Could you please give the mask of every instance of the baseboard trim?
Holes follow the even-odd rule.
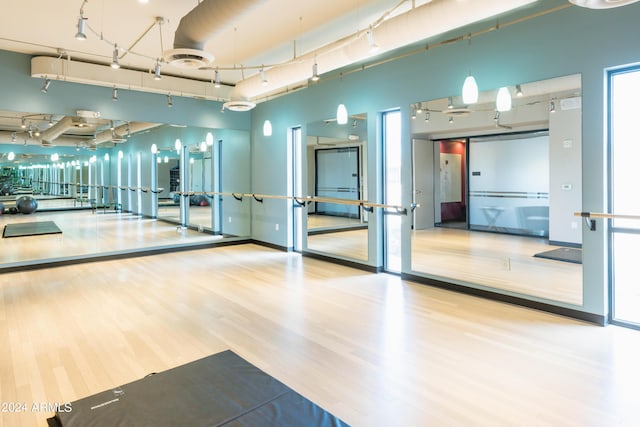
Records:
[[[354,261],[331,257],[329,256],[316,253],[303,251],[302,254],[303,256],[312,258],[345,266],[361,270],[372,273],[379,273],[383,272],[382,267],[378,267],[365,264]]]
[[[488,290],[469,287],[406,273],[401,274],[402,279],[411,281],[456,292],[520,306],[563,316],[603,326],[608,324],[606,316],[595,314],[542,302],[530,300],[525,298],[500,293]]]
[[[246,243],[251,243],[269,248],[285,252],[292,252],[294,248],[274,244],[272,243],[261,241],[253,239],[251,239]]]
[[[87,254],[76,257],[63,259],[41,260],[33,262],[23,263],[0,268],[0,274],[22,271],[27,271],[88,263],[94,262],[107,261],[156,255],[170,253],[213,248],[217,247],[237,245],[250,243],[250,239],[236,240],[211,242],[171,246],[156,247],[102,254]]]

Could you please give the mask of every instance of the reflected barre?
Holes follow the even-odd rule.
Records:
[[[191,196],[192,195],[219,196],[228,196],[232,197],[238,201],[242,201],[244,197],[250,197],[262,204],[265,199],[269,199],[290,200],[300,206],[310,203],[316,202],[341,204],[346,205],[353,205],[361,207],[368,212],[372,213],[374,208],[383,209],[385,214],[390,215],[407,215],[407,209],[401,206],[378,203],[374,203],[363,200],[346,199],[315,196],[289,196],[249,193],[245,193],[207,192],[176,192],[175,194]]]
[[[123,191],[129,190],[133,192],[138,191],[145,193],[152,192],[150,193],[158,194],[164,191],[164,188],[153,189],[149,187],[135,187],[123,186],[109,185],[89,184],[69,182],[58,182],[42,180],[34,180],[34,182],[41,184],[57,185],[61,186],[78,187],[90,189],[97,189],[101,190],[112,189],[119,189]]]

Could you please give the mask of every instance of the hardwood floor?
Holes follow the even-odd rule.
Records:
[[[583,297],[582,282],[582,265],[534,257],[535,254],[557,248],[559,246],[550,245],[546,239],[436,227],[412,232],[412,271],[425,274],[429,277],[444,281],[452,281],[464,284],[469,283],[495,289],[578,305],[582,304]],[[308,235],[308,247],[314,250],[347,258],[366,261],[368,257],[367,229],[313,235]]]
[[[430,229],[414,231],[412,235],[412,270],[427,273],[432,277],[482,285],[488,287],[582,306],[583,295],[582,286],[582,264],[551,260],[533,257],[537,253],[559,248],[548,243],[547,239],[435,227]]]
[[[11,238],[0,238],[0,273],[3,268],[19,265],[37,264],[42,260],[60,260],[98,254],[106,254],[177,245],[186,245],[218,241],[221,237],[183,228],[179,233],[175,224],[141,217],[125,213],[92,213],[90,209],[81,211],[39,212],[29,215],[0,215],[0,231],[7,224],[44,221],[54,221],[64,233],[57,234]]]
[[[640,348],[640,332],[611,326],[604,328],[545,313],[407,282],[394,275],[373,274],[251,244],[4,274],[0,275],[0,401],[21,403],[68,402],[229,348],[353,426],[639,426],[636,391],[640,380],[637,358]],[[20,413],[0,413],[1,426],[44,426],[49,413],[28,411]]]

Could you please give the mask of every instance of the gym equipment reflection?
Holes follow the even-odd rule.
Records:
[[[412,111],[422,110],[412,121],[413,153],[413,194],[412,271],[425,277],[475,287],[481,287],[578,305],[582,304],[582,268],[580,264],[537,258],[536,254],[562,247],[580,248],[582,241],[581,224],[571,216],[581,209],[581,75],[574,75],[519,85],[523,96],[514,96],[512,110],[504,112],[496,112],[496,91],[482,92],[478,104],[456,106],[457,96],[414,104]]]
[[[351,115],[346,125],[339,125],[335,119],[323,120],[307,124],[307,186],[308,192],[316,202],[307,205],[307,249],[327,254],[367,261],[368,257],[368,205],[354,202],[366,198],[367,192],[367,114],[362,114]],[[339,203],[317,201],[324,199],[329,200],[333,198],[343,200]]]

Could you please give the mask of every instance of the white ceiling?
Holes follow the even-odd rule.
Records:
[[[90,27],[102,36],[103,41],[89,30],[87,40],[79,41],[74,38],[83,0],[68,0],[56,2],[45,0],[22,0],[3,3],[3,14],[10,19],[4,19],[0,40],[0,49],[35,55],[57,56],[59,48],[75,59],[104,64],[111,63],[114,42],[121,48],[129,48],[161,16],[165,24],[152,28],[120,61],[122,67],[153,71],[156,59],[173,46],[174,35],[181,18],[196,6],[199,1],[153,0],[143,3],[138,0],[89,0],[84,6],[84,14]],[[248,67],[243,74],[245,78],[256,73],[261,64],[276,64],[291,60],[294,55],[294,41],[299,56],[336,40],[363,30],[401,3],[395,14],[412,8],[412,1],[386,0],[306,0],[302,1],[284,0],[258,0],[246,12],[231,19],[226,27],[219,28],[205,44],[205,51],[216,56],[210,70],[187,70],[163,64],[163,74],[210,80],[214,77],[214,68],[219,67],[223,83],[233,85],[243,78],[242,67]],[[430,2],[430,0],[416,0],[415,7]]]
[[[254,0],[208,0],[203,1],[149,0],[145,3],[138,0],[21,0],[3,3],[2,12],[5,17],[0,33],[0,49],[19,52],[34,56],[43,56],[89,66],[99,65],[98,80],[83,82],[115,87],[127,73],[148,74],[152,84],[136,89],[166,93],[166,86],[171,84],[173,93],[183,93],[180,88],[192,83],[209,84],[218,69],[228,97],[232,90],[248,83],[260,88],[259,68],[263,66],[276,81],[268,90],[270,95],[294,84],[306,83],[311,70],[307,61],[319,52],[318,65],[322,74],[374,56],[392,55],[394,50],[474,22],[496,16],[536,0]],[[153,71],[157,58],[164,58],[165,52],[173,48],[174,36],[182,18],[205,1],[223,12],[242,3],[249,4],[242,13],[229,14],[224,25],[214,26],[204,44],[204,51],[215,56],[215,61],[205,68],[181,68],[166,62],[162,62],[163,86],[153,87]],[[327,59],[345,39],[360,43],[339,54],[341,61],[334,61],[333,68],[329,68]],[[378,53],[369,53],[365,33],[373,27],[382,45]],[[88,25],[87,40],[79,41],[74,38],[81,9]],[[15,131],[18,121],[8,113],[0,115],[0,131]],[[112,60],[115,42],[122,50],[119,55],[120,71],[108,67]],[[303,78],[299,68],[297,75],[284,68],[297,65],[304,65]],[[43,120],[42,129],[51,118],[54,122],[62,117],[51,116]],[[261,88],[252,95],[257,99],[257,92],[264,99],[265,89]],[[20,117],[36,113],[15,113]],[[185,96],[195,91],[184,90]],[[307,62],[301,64],[304,55]],[[162,25],[156,24],[161,17]],[[363,46],[367,52],[362,56]]]
[[[258,101],[275,94],[286,92],[310,77],[311,65],[316,55],[320,74],[375,56],[391,55],[397,49],[478,21],[496,18],[514,9],[539,2],[534,0],[190,0],[62,0],[22,0],[3,2],[2,11],[5,18],[0,29],[0,49],[19,52],[35,56],[57,57],[96,64],[110,65],[115,43],[119,44],[121,68],[152,74],[157,60],[166,58],[166,51],[173,48],[174,36],[181,19],[195,8],[211,5],[214,15],[198,14],[202,26],[211,25],[203,50],[216,57],[207,67],[187,69],[163,62],[162,75],[182,78],[183,84],[188,81],[211,82],[218,70],[223,84],[229,88],[247,83],[254,84],[253,91],[241,90],[243,97]],[[273,75],[275,83],[272,88],[255,90],[260,67],[272,72],[301,61],[304,56],[304,78],[293,70]],[[589,7],[613,7],[638,0],[568,0]],[[372,28],[376,41],[382,40],[380,52],[363,56],[361,50],[367,47],[365,32]],[[329,48],[334,49],[337,43],[346,39],[355,42],[351,49],[340,52],[340,60],[326,58]],[[81,10],[88,25],[87,40],[79,41],[74,38]],[[115,71],[106,70],[100,77],[103,81],[83,82],[111,86],[120,82]],[[183,92],[188,97],[195,92],[172,86],[173,93]],[[156,92],[167,93],[166,87],[155,87]],[[180,80],[172,81],[171,85],[180,86]],[[228,90],[219,100],[230,96]],[[394,21],[398,25],[386,25]],[[159,17],[163,23],[157,24]]]

